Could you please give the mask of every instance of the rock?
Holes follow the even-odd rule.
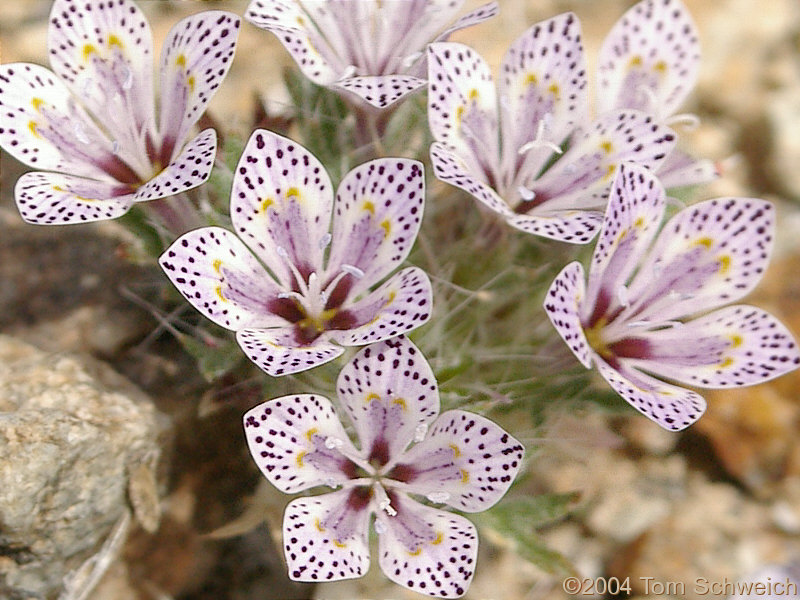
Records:
[[[106,366],[59,354],[48,354],[8,336],[0,337],[0,493],[0,597],[47,599],[56,597],[65,580],[101,548],[115,524],[129,511],[129,475],[139,464],[154,466],[160,453],[159,436],[166,429],[164,420],[147,397]]]

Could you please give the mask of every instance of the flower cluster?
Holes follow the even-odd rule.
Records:
[[[504,53],[497,89],[489,66],[470,46],[446,41],[450,33],[494,16],[499,4],[490,3],[454,21],[463,0],[252,0],[245,18],[274,33],[312,82],[348,94],[356,117],[372,116],[427,85],[427,119],[433,139],[429,158],[437,178],[465,191],[513,228],[552,240],[583,244],[597,238],[587,280],[580,261],[565,266],[546,293],[543,310],[582,365],[595,368],[617,393],[661,427],[678,431],[694,423],[706,409],[701,395],[683,387],[724,388],[751,385],[777,377],[800,366],[800,351],[787,328],[760,308],[736,304],[759,282],[770,258],[776,213],[770,202],[752,198],[716,198],[686,207],[664,224],[667,187],[704,183],[718,175],[712,163],[679,150],[674,126],[694,119],[677,113],[695,83],[700,59],[696,29],[681,0],[642,0],[622,17],[601,46],[592,103],[578,18],[570,12],[533,25]],[[459,409],[441,413],[437,378],[422,353],[406,336],[436,317],[429,274],[407,262],[422,225],[425,200],[424,162],[407,158],[378,157],[353,167],[335,187],[322,162],[298,142],[265,129],[253,131],[233,171],[229,210],[231,231],[214,221],[178,233],[158,260],[163,271],[188,302],[212,322],[232,332],[250,360],[272,377],[297,374],[338,358],[349,346],[364,346],[342,367],[336,382],[338,405],[317,394],[294,394],[253,407],[244,417],[245,437],[258,468],[275,487],[290,494],[327,486],[335,490],[292,500],[284,511],[283,548],[292,580],[327,581],[359,577],[368,570],[370,523],[378,536],[378,563],[389,580],[437,598],[463,596],[475,572],[478,533],[471,521],[440,506],[472,513],[491,508],[508,491],[523,464],[523,444],[487,418]],[[240,20],[224,11],[207,11],[180,21],[168,34],[160,59],[160,102],[153,100],[152,39],[147,21],[132,0],[54,0],[47,40],[53,72],[33,64],[0,65],[0,147],[38,171],[21,176],[14,193],[23,220],[44,225],[120,217],[138,202],[177,195],[206,181],[216,160],[216,131],[193,131],[232,62]]]

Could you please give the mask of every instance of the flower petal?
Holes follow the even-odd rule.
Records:
[[[402,494],[390,494],[396,515],[390,516],[382,511],[376,515],[376,527],[385,531],[379,535],[379,563],[385,575],[399,585],[415,591],[437,597],[456,598],[465,594],[473,577],[478,546],[477,532],[473,524],[464,517],[421,505]]]
[[[585,305],[585,309],[608,315],[608,305],[615,297],[619,286],[625,285],[649,247],[662,222],[665,204],[665,195],[663,187],[651,171],[633,163],[625,163],[620,166],[611,189],[609,200],[599,238],[593,253]],[[592,315],[583,315],[590,321]]]
[[[463,190],[470,194],[491,210],[505,217],[513,215],[506,202],[500,197],[496,191],[473,174],[459,155],[440,142],[435,142],[431,145],[430,154],[435,176],[440,180]]]
[[[647,332],[642,338],[647,341],[647,359],[627,361],[633,366],[685,384],[708,388],[725,388],[747,386],[770,380],[797,368],[800,363],[800,352],[790,332],[773,316],[759,308],[739,305],[718,310],[678,327]]]
[[[194,188],[200,185],[208,179],[214,164],[217,142],[215,129],[206,129],[199,134],[182,149],[180,154],[163,170],[154,177],[138,188],[133,199],[138,202],[161,198]]]
[[[346,174],[339,186],[334,204],[334,217],[327,276],[331,280],[339,275],[343,268],[354,267],[361,273],[345,275],[340,285],[346,285],[354,297],[381,280],[407,258],[419,230],[424,207],[425,189],[422,163],[409,159],[385,158],[371,161],[358,166]]]
[[[387,107],[426,85],[426,80],[408,75],[375,75],[367,76],[351,77],[339,80],[335,85],[335,87],[351,92],[374,107],[382,109]]]
[[[496,0],[480,6],[457,19],[457,20],[434,39],[433,42],[446,42],[452,34],[463,29],[479,24],[495,16],[499,13],[499,4]],[[449,7],[453,7],[456,4],[450,0],[438,0],[439,10],[446,14],[449,20],[450,14],[445,10]]]
[[[370,513],[368,504],[363,504],[357,496],[357,489],[345,489],[309,498],[298,498],[287,505],[284,515],[283,526],[284,551],[290,579],[297,581],[332,581],[361,577],[369,568],[368,525]]]
[[[599,56],[597,100],[598,113],[618,108],[637,108],[656,115],[660,120],[674,113],[694,86],[699,71],[700,53],[696,27],[684,5],[678,0],[643,0],[628,10],[612,29],[602,45]]]
[[[513,170],[523,146],[541,136],[541,140],[560,146],[574,129],[588,121],[588,100],[586,70],[581,39],[580,23],[573,13],[565,13],[531,27],[513,43],[504,56],[501,67],[500,91],[502,118],[503,156],[509,161],[508,170]],[[518,169],[525,172],[540,172],[554,152],[550,147],[542,145],[525,152],[525,167]]]
[[[534,179],[535,173],[529,173],[530,180],[522,183],[535,194],[533,207],[527,214],[557,210],[581,209],[604,207],[610,185],[617,170],[623,162],[634,162],[651,169],[656,168],[672,149],[675,143],[675,133],[670,129],[655,123],[652,117],[638,111],[624,110],[604,114],[594,122],[582,138],[573,140],[570,149],[540,177]]]
[[[277,327],[286,325],[286,321],[276,315],[272,305],[277,302],[281,289],[242,242],[232,232],[216,227],[206,227],[186,233],[177,240],[161,255],[159,262],[165,273],[181,293],[197,310],[217,324],[231,330],[237,330],[247,327]]]
[[[29,172],[21,176],[15,185],[15,195],[17,206],[22,217],[26,222],[34,224],[72,224],[115,218],[127,213],[133,203],[133,196],[115,182],[105,182],[57,173]]]
[[[719,198],[696,204],[681,211],[666,224],[631,284],[628,295],[633,302],[623,315],[626,319],[664,321],[684,317],[740,299],[752,290],[761,278],[769,260],[774,237],[775,211],[771,203],[760,199],[740,198]]]
[[[52,7],[48,32],[48,46],[51,64],[55,73],[63,79],[88,110],[94,114],[113,140],[134,154],[145,154],[145,136],[154,134],[155,122],[153,84],[153,36],[146,18],[137,5],[129,0],[98,2],[94,0],[56,0]]]
[[[241,22],[237,15],[226,11],[208,10],[183,19],[170,30],[162,49],[160,76],[161,104],[159,131],[162,138],[161,160],[162,164],[170,163],[178,153],[190,129],[201,117],[232,63]]]
[[[272,484],[284,493],[291,494],[322,485],[334,486],[346,483],[354,477],[356,467],[339,448],[346,448],[345,452],[356,453],[329,400],[321,396],[304,394],[293,396],[287,396],[263,403],[249,410],[244,416],[245,434],[250,452],[259,469]]]
[[[491,420],[478,415],[460,410],[452,410],[443,414],[436,420],[426,438],[404,454],[402,460],[388,476],[404,482],[408,491],[451,506],[466,512],[479,512],[489,508],[502,498],[515,478],[522,464],[524,448],[519,442]]]
[[[338,397],[355,428],[363,454],[369,460],[377,460],[382,466],[399,455],[417,435],[418,428],[426,428],[439,412],[438,386],[434,374],[421,352],[405,337],[400,336],[390,340],[364,348],[347,363],[340,373],[337,382]]]
[[[295,328],[286,328],[264,329],[247,328],[237,331],[237,340],[247,356],[263,370],[273,377],[291,374],[310,369],[335,359],[343,353],[344,348],[329,342],[323,337],[318,338],[312,345],[300,346],[295,338]]]
[[[460,156],[470,156],[476,165],[491,164],[497,161],[498,143],[496,93],[489,65],[472,49],[462,44],[446,42],[428,45],[428,116],[430,129],[436,141],[445,143],[455,149]],[[470,124],[465,128],[465,121]]]
[[[340,67],[330,62],[331,57],[326,58],[319,52],[324,50],[318,40],[319,49],[312,42],[310,34],[314,33],[308,24],[309,17],[303,10],[299,2],[282,0],[253,0],[248,6],[245,18],[258,27],[272,32],[291,55],[305,76],[318,85],[328,85],[336,81],[340,74]]]
[[[706,159],[696,159],[684,152],[674,149],[657,169],[658,177],[665,189],[675,188],[705,184],[717,179],[720,175],[719,169],[713,161]]]
[[[287,289],[292,289],[296,284],[290,264],[306,279],[311,272],[321,273],[325,239],[328,232],[333,201],[333,191],[329,176],[320,162],[298,143],[266,130],[255,130],[245,148],[234,175],[230,212],[235,230]]]
[[[571,210],[567,211],[556,211],[551,215],[525,214],[512,216],[507,219],[508,223],[514,227],[528,233],[563,242],[580,244],[587,243],[594,238],[602,222],[602,215],[597,211],[584,210],[578,211]]]
[[[566,266],[559,274],[549,288],[544,305],[545,311],[559,334],[582,364],[587,368],[591,368],[594,352],[589,345],[581,321],[580,313],[585,293],[584,272],[582,265],[576,261]]]
[[[595,364],[603,377],[615,391],[640,412],[665,429],[680,431],[697,421],[706,410],[706,402],[702,397],[693,391],[667,384],[638,371],[629,368],[622,362],[615,369],[599,356],[595,356]]]
[[[432,291],[430,281],[425,272],[415,267],[409,267],[399,272],[372,293],[351,305],[346,305],[342,308],[348,311],[355,323],[364,323],[351,330],[331,332],[332,338],[341,344],[347,346],[368,344],[406,333],[426,323],[432,314]]]
[[[2,119],[0,126],[0,146],[13,157],[29,166],[45,170],[67,172],[73,175],[97,178],[105,177],[105,173],[88,159],[96,156],[96,150],[78,141],[78,129],[83,135],[82,140],[95,142],[95,136],[102,136],[87,114],[76,104],[70,91],[51,71],[39,65],[23,63],[0,65],[0,112]],[[110,148],[110,141],[105,141]]]

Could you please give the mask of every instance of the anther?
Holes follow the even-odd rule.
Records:
[[[348,274],[360,279],[364,277],[365,273],[363,270],[353,265],[347,264],[341,264],[341,270]]]
[[[525,201],[532,201],[535,197],[535,192],[524,186],[520,185],[518,188],[518,192],[521,198]]]
[[[328,232],[323,235],[319,242],[319,248],[321,249],[325,249],[330,243],[332,239],[332,235]]]
[[[620,285],[617,289],[617,298],[621,306],[626,308],[630,306],[628,295],[628,288],[624,285]]]
[[[417,425],[414,432],[414,441],[418,443],[423,441],[427,435],[428,427],[428,423],[422,423]]]
[[[451,496],[451,494],[447,492],[443,491],[433,491],[425,497],[430,501],[434,503],[441,504],[447,502]]]

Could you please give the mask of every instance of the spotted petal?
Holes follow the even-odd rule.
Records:
[[[248,411],[244,416],[244,427],[248,446],[257,466],[272,484],[285,493],[291,494],[322,485],[339,485],[351,480],[355,471],[355,466],[344,454],[342,450],[352,456],[356,452],[348,438],[329,400],[320,396],[304,394],[293,396],[287,396],[263,403]]]
[[[289,503],[284,513],[283,528],[283,543],[289,576],[292,580],[312,582],[341,580],[361,577],[369,568],[368,525],[370,513],[368,509],[368,502],[358,496],[360,490],[346,488],[341,490],[309,498],[299,498]]]
[[[619,287],[626,284],[652,241],[661,224],[664,212],[665,196],[663,188],[651,171],[633,163],[626,163],[620,166],[611,189],[609,201],[599,238],[594,250],[590,271],[586,307],[590,311],[599,303],[606,312],[608,305],[615,296]]]
[[[316,84],[329,85],[340,77],[340,65],[335,64],[329,50],[325,53],[330,56],[324,56],[320,52],[325,50],[319,41],[316,45],[312,42],[313,26],[308,24],[309,18],[302,8],[299,2],[288,0],[253,0],[248,7],[245,18],[255,25],[272,32],[291,55],[306,77]]]
[[[170,163],[177,154],[190,129],[202,115],[231,65],[241,22],[238,16],[230,12],[211,10],[187,17],[176,24],[170,31],[165,41],[161,55],[161,77],[160,81],[161,103],[159,131],[162,138],[161,160],[162,164]]]
[[[773,316],[758,308],[739,305],[718,310],[678,327],[647,332],[643,338],[647,348],[647,359],[628,361],[632,366],[690,385],[709,388],[724,388],[745,386],[767,381],[795,369],[800,365],[800,352],[790,332]]]
[[[115,218],[125,214],[133,204],[133,196],[125,187],[113,182],[106,182],[56,173],[31,172],[20,176],[15,187],[15,195],[17,206],[22,217],[26,222],[34,224],[71,224]]]
[[[416,436],[424,433],[439,411],[439,396],[435,376],[421,352],[405,337],[400,336],[365,348],[349,361],[340,373],[337,382],[337,393],[340,401],[355,427],[362,451],[369,460],[376,460],[384,464],[397,457]]]
[[[508,223],[514,227],[528,233],[563,242],[581,244],[587,243],[593,239],[601,225],[602,215],[598,211],[584,210],[564,210],[562,211],[553,211],[552,215],[544,214],[515,214],[507,219]]]
[[[623,15],[604,41],[599,57],[597,100],[598,113],[618,108],[636,108],[656,115],[660,120],[674,113],[683,102],[694,85],[698,74],[700,54],[696,28],[688,12],[680,0],[642,0]]]
[[[693,391],[667,384],[629,367],[622,363],[615,369],[599,356],[595,356],[595,364],[603,377],[615,391],[640,412],[664,428],[675,431],[683,430],[698,420],[706,410],[706,402],[702,397]]]
[[[76,104],[70,91],[51,71],[39,65],[23,63],[0,65],[0,112],[2,119],[0,126],[0,147],[18,160],[32,167],[94,178],[103,178],[106,174],[98,167],[93,165],[91,160],[103,155],[97,152],[97,145],[110,149],[111,144],[96,127],[88,115]]]
[[[296,333],[294,328],[287,327],[270,329],[243,329],[238,331],[236,337],[245,354],[264,371],[274,377],[291,374],[309,369],[333,360],[342,354],[344,350],[341,346],[330,343],[323,335],[310,345],[300,345],[296,338]]]
[[[340,284],[347,287],[354,296],[374,285],[405,260],[416,238],[423,214],[425,190],[422,163],[407,159],[386,158],[371,161],[358,166],[345,175],[338,189],[334,206],[333,231],[327,272],[330,279],[339,275],[343,267],[351,271]]]
[[[571,148],[550,168],[540,177],[534,179],[535,173],[529,173],[530,179],[523,184],[535,194],[533,205],[527,214],[535,214],[541,211],[598,208],[604,208],[610,185],[617,170],[623,162],[634,162],[651,169],[656,168],[675,145],[675,134],[669,128],[656,124],[650,116],[637,111],[626,110],[607,113],[595,121],[582,138],[573,141]]]
[[[52,7],[48,32],[48,46],[51,64],[55,73],[64,80],[81,102],[100,120],[110,136],[125,148],[144,151],[145,136],[154,133],[155,123],[153,93],[153,38],[149,24],[139,7],[132,0],[118,0],[103,2],[92,0],[56,0]]]
[[[544,305],[545,311],[559,334],[582,364],[587,368],[591,368],[593,352],[586,338],[580,316],[581,308],[585,295],[584,272],[582,265],[576,261],[566,266],[556,278],[548,291]]]
[[[684,317],[740,299],[752,290],[763,274],[770,256],[774,236],[775,212],[771,203],[759,199],[739,198],[719,198],[699,203],[681,211],[666,224],[630,286],[628,295],[632,300],[624,316],[629,319],[662,321]]]
[[[451,410],[441,415],[433,425],[427,437],[403,455],[402,462],[395,467],[395,478],[404,482],[411,493],[427,496],[432,501],[444,503],[466,512],[479,512],[490,508],[506,493],[521,467],[525,447],[495,423],[481,416],[460,410]]]
[[[409,267],[399,272],[370,294],[352,304],[342,307],[349,312],[354,323],[361,324],[350,330],[332,332],[332,338],[346,346],[367,344],[380,341],[406,333],[426,323],[432,314],[432,291],[430,281],[425,272],[415,267]]]
[[[717,179],[720,175],[720,171],[717,165],[711,160],[694,158],[682,151],[674,149],[657,169],[658,177],[665,189],[675,188],[705,184]]]
[[[291,265],[306,279],[311,272],[321,273],[324,248],[328,232],[333,201],[333,191],[329,176],[320,162],[304,148],[292,140],[265,130],[256,130],[250,137],[235,172],[232,191],[230,213],[235,230],[287,289],[292,289],[295,282]]]
[[[384,532],[379,535],[379,563],[385,575],[397,584],[417,592],[441,598],[456,598],[464,595],[473,577],[478,546],[478,539],[475,526],[463,517],[422,505],[401,494],[389,494],[397,515],[391,517],[384,512],[376,514],[376,528],[380,527]]]
[[[408,75],[374,75],[368,76],[351,77],[339,80],[336,84],[337,87],[354,94],[374,107],[381,109],[391,105],[426,85],[426,80]]]
[[[237,330],[247,327],[278,327],[286,325],[286,321],[273,313],[281,289],[242,242],[232,232],[216,227],[205,227],[187,233],[173,243],[159,259],[160,265],[172,282],[190,303],[208,318],[226,329]]]
[[[515,163],[523,146],[540,135],[549,143],[560,147],[573,129],[588,120],[588,106],[586,70],[581,39],[580,23],[574,14],[567,13],[532,26],[505,53],[501,67],[500,91],[504,148],[503,152],[506,160]],[[539,172],[552,155],[552,148],[540,146],[525,151],[526,172]]]
[[[428,47],[428,116],[430,129],[435,139],[452,147],[462,156],[472,155],[476,164],[497,159],[498,143],[496,93],[490,67],[478,53],[466,45],[448,42],[432,44]]]
[[[216,154],[216,133],[214,129],[206,129],[199,134],[184,147],[179,155],[163,170],[143,185],[137,189],[134,197],[134,201],[145,201],[172,195],[197,187],[207,180],[213,167]]]

